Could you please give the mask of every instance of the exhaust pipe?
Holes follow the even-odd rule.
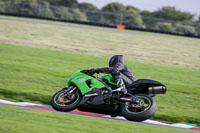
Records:
[[[164,86],[157,86],[155,87],[149,87],[148,89],[148,93],[151,94],[155,95],[160,94],[165,94],[166,92],[166,87]]]

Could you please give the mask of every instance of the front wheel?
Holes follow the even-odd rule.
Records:
[[[66,111],[71,111],[77,108],[78,105],[81,100],[81,94],[79,90],[77,88],[76,90],[70,93],[70,91],[68,92],[65,91],[67,90],[61,90],[54,94],[51,100],[51,104],[54,109],[59,111],[63,111],[68,112]]]
[[[132,103],[130,102],[126,102],[124,106],[123,104],[121,107],[121,112],[124,117],[128,120],[133,121],[143,121],[152,117],[156,111],[157,106],[155,100],[151,97],[147,95],[143,94],[136,94],[138,95],[133,95],[139,100],[139,104]]]

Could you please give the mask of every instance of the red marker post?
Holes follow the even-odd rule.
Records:
[[[117,25],[117,29],[122,30],[126,29],[125,28],[125,26],[123,25]]]

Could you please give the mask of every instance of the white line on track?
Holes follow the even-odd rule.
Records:
[[[113,120],[117,120],[131,123],[143,124],[147,125],[158,126],[162,127],[173,128],[185,130],[194,131],[200,131],[200,130],[192,129],[190,129],[194,127],[194,126],[183,124],[178,123],[174,124],[169,124],[157,121],[151,120],[147,120],[142,122],[138,122],[128,121],[124,118],[122,117],[116,117],[104,116],[102,117],[84,114],[80,114],[68,112],[69,113],[71,114],[82,115],[93,117],[101,118],[105,118]],[[34,107],[30,107],[30,105],[39,105],[37,104],[26,102],[13,102],[5,100],[0,99],[0,105],[19,106],[17,107],[19,107],[35,109],[40,110],[51,111],[59,113],[63,113],[65,112],[61,112],[53,110],[41,108]]]

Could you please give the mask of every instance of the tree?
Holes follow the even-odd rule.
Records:
[[[178,10],[174,7],[169,6],[165,6],[163,7],[157,11],[153,12],[153,16],[155,17],[167,19],[171,20],[180,21],[193,21],[194,19],[194,14],[192,14],[189,12],[183,12]]]
[[[54,14],[54,17],[57,19],[64,19],[71,20],[72,18],[72,13],[71,15],[68,11],[68,8],[62,6],[58,8],[53,8],[52,10]]]
[[[54,16],[53,11],[52,13],[51,7],[49,3],[50,2],[45,1],[41,1],[38,3],[40,3],[38,11],[39,11],[39,16],[42,17],[49,18],[53,18]]]
[[[112,3],[111,3],[105,6],[101,9],[104,13],[103,12],[103,17],[101,17],[104,22],[104,23],[118,25],[116,24],[121,24],[122,17],[122,13],[124,13],[126,9],[124,5],[120,3],[114,2]]]
[[[78,9],[69,9],[69,13],[72,14],[72,20],[83,21],[87,22],[85,21],[87,21],[87,17],[85,13],[82,12]]]
[[[197,22],[200,23],[200,16],[198,16],[198,18]]]
[[[97,11],[98,9],[95,5],[85,2],[83,3],[79,3],[78,6],[79,9],[88,10],[93,11]]]
[[[192,34],[193,35],[198,33],[196,32],[194,27],[189,25],[184,25],[180,23],[176,23],[175,25],[176,31],[177,33],[182,34]]]
[[[175,31],[175,29],[173,27],[172,23],[168,22],[159,22],[155,25],[154,30],[158,30],[167,32],[171,32],[171,33]]]
[[[77,0],[47,0],[51,5],[55,6],[59,6],[72,7],[78,7],[78,3]]]
[[[125,12],[124,16],[123,20],[124,18],[123,24],[127,26],[139,28],[145,28],[145,25],[144,27],[143,22],[139,13],[139,10],[136,9],[130,6],[127,6],[126,8],[126,12]]]
[[[198,19],[195,23],[195,28],[199,36],[200,36],[200,16],[198,16]]]
[[[130,10],[134,10],[135,12],[140,13],[140,10],[137,8],[133,6],[128,5],[127,7],[126,5],[126,12]]]
[[[140,28],[145,28],[145,26],[143,24],[141,17],[139,13],[139,9],[136,8],[132,6],[124,6],[123,4],[115,2],[111,3],[107,5],[102,8],[103,11],[115,13],[115,16],[113,13],[112,17],[110,14],[107,18],[108,19],[112,22],[114,23],[114,20],[117,24],[121,24],[122,18],[123,20],[123,24],[127,26],[135,27]]]
[[[141,11],[140,14],[143,16],[153,16],[153,13],[147,10],[143,10],[145,11]]]
[[[153,13],[147,10],[143,10],[145,11],[141,11],[140,13],[142,16],[142,18],[143,22],[147,29],[154,29],[152,28],[156,26],[154,25],[156,25],[158,21],[155,19],[153,19]]]
[[[8,7],[9,12],[14,13],[20,14],[21,15],[34,16],[38,16],[39,13],[38,8],[39,10],[39,5],[37,0],[14,0],[16,1],[11,1],[9,4],[9,9]]]
[[[81,11],[86,13],[88,21],[91,22],[92,22],[96,23],[101,21],[101,13],[100,13],[98,8],[92,4],[84,2],[85,3],[80,3],[78,6]]]
[[[157,29],[162,29],[165,31],[172,31],[180,33],[191,33],[195,33],[195,30],[193,26],[192,26],[194,22],[194,14],[188,13],[190,12],[185,12],[178,10],[174,7],[169,6],[165,6],[158,10],[153,12],[147,11],[142,11],[141,13],[143,16],[143,21],[147,28],[152,29],[152,27],[156,28]],[[168,25],[169,23],[173,23],[172,25]],[[192,31],[190,32],[189,32],[189,28]],[[178,24],[175,23],[179,22],[178,23]],[[188,26],[185,25],[187,24]],[[176,31],[177,30],[179,31]]]
[[[102,11],[108,12],[119,13],[125,13],[126,9],[126,8],[123,4],[115,2],[111,3],[107,5],[102,8]]]
[[[87,21],[87,16],[83,13],[79,11],[81,10],[77,9],[68,8],[61,6],[58,8],[56,8],[53,10],[55,18],[57,19],[68,20],[72,20],[83,21]]]
[[[3,13],[5,12],[5,7],[6,9],[5,4],[3,1],[0,1],[0,12],[4,12]]]

